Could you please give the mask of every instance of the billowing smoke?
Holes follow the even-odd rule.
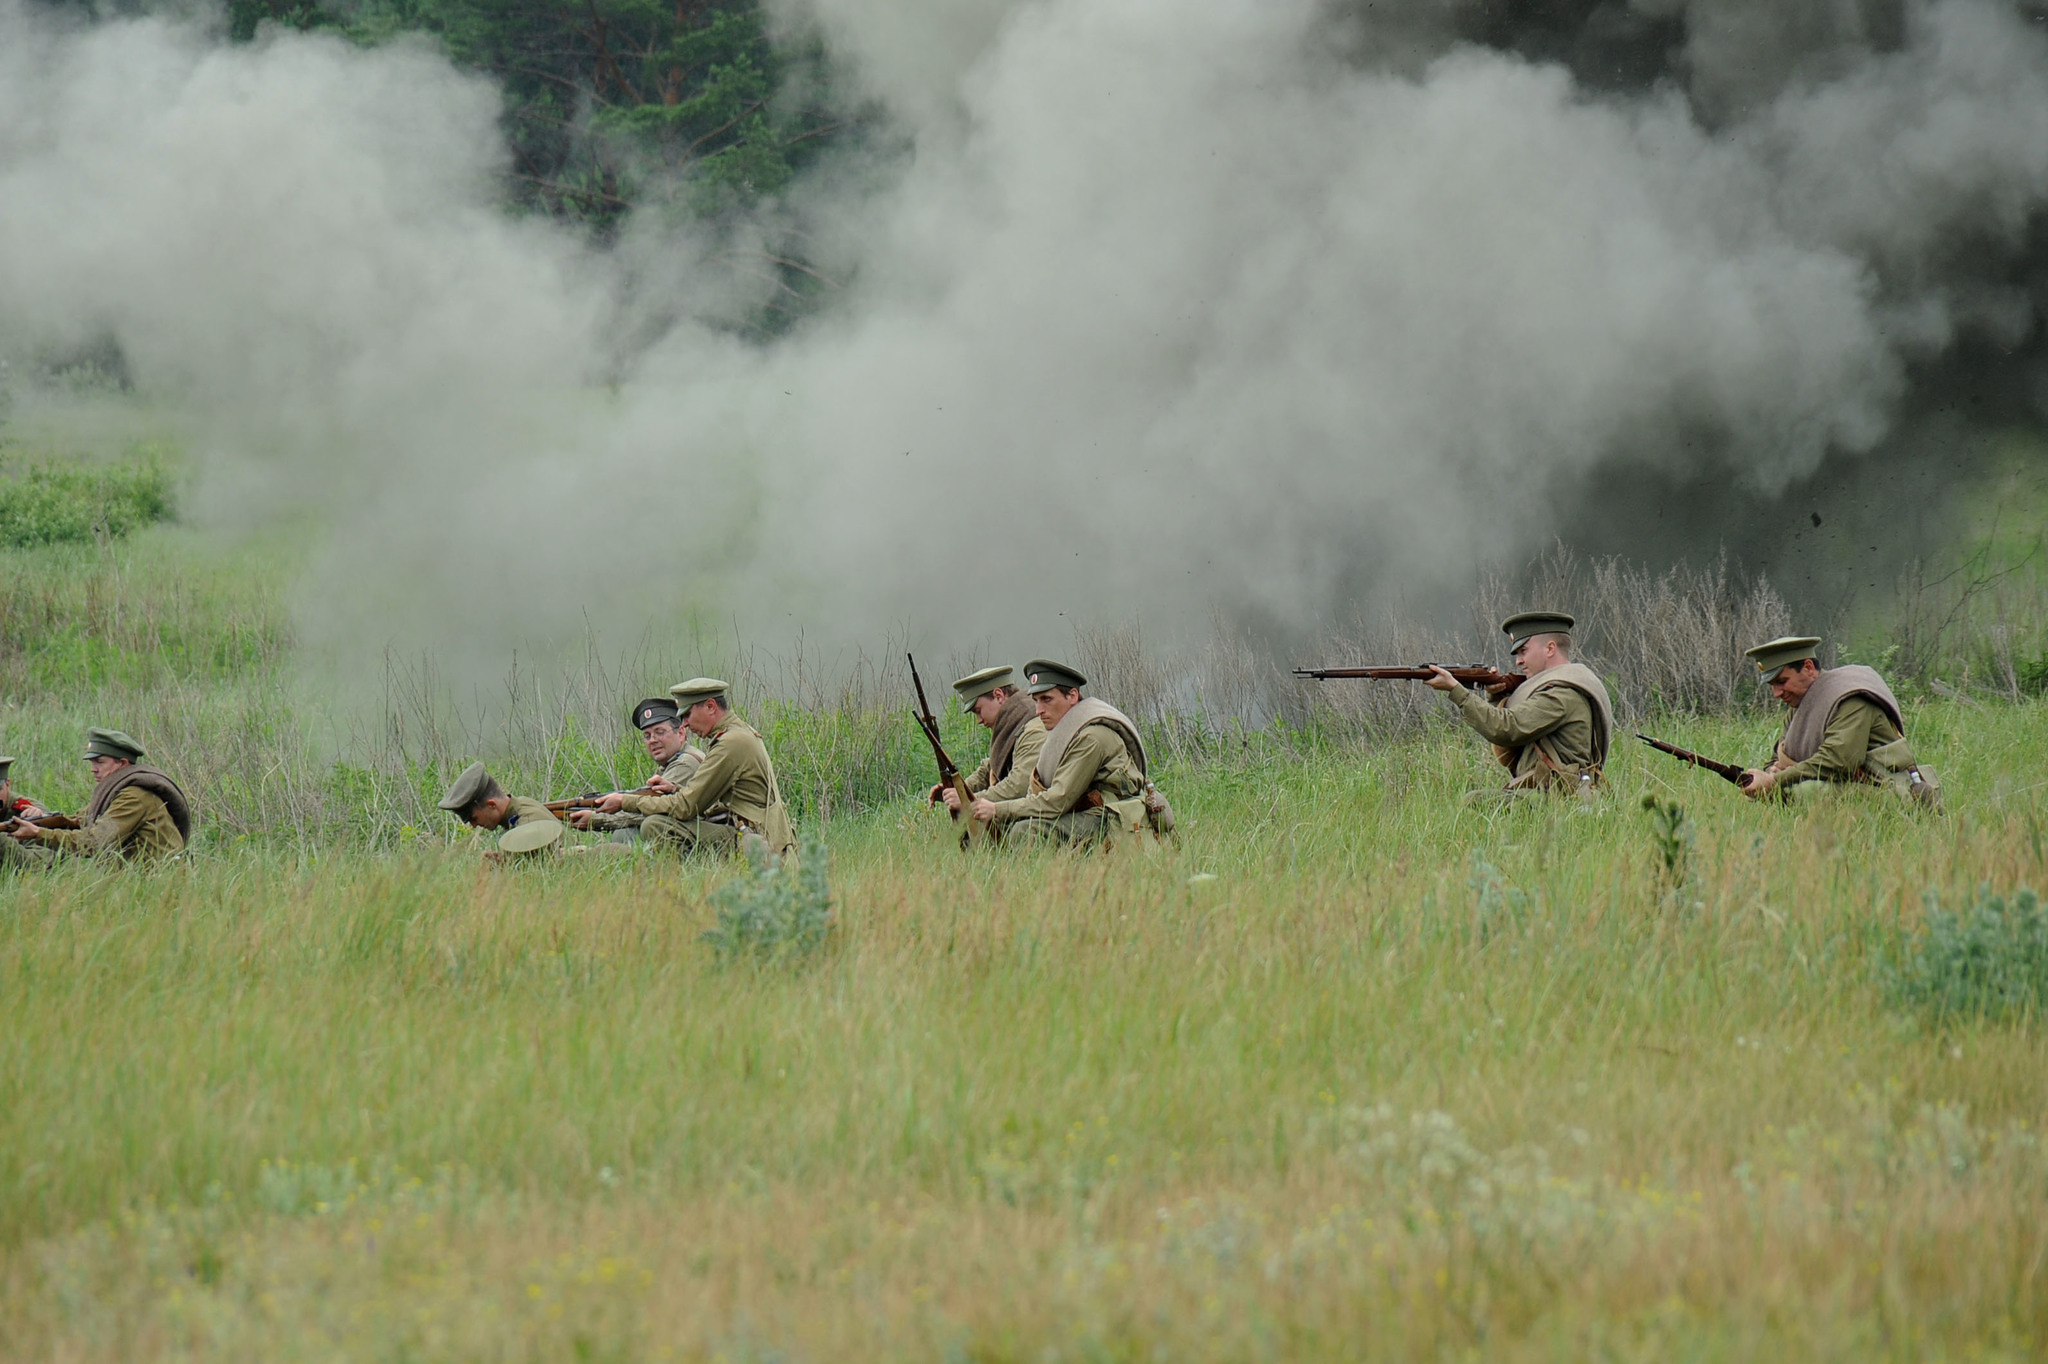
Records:
[[[1155,630],[1220,611],[1285,633],[1391,599],[1457,594],[1480,563],[1515,560],[1562,534],[1649,556],[1784,534],[1756,517],[1940,441],[1920,419],[1990,354],[2022,410],[2032,403],[2037,210],[2048,195],[2048,39],[2022,7],[1972,0],[1907,5],[1706,0],[1545,7],[1424,3],[783,0],[781,22],[823,33],[849,89],[892,121],[896,150],[801,181],[774,213],[802,225],[838,296],[794,334],[764,345],[719,326],[749,301],[725,249],[671,223],[633,222],[608,250],[501,212],[494,92],[419,46],[367,49],[285,33],[233,48],[187,20],[60,27],[0,0],[0,329],[13,347],[114,337],[139,388],[188,422],[206,471],[199,508],[224,523],[313,506],[324,536],[301,595],[308,632],[339,647],[430,644],[479,654],[579,630],[717,628],[992,641],[1000,653],[1062,648],[1070,622],[1142,619]]]

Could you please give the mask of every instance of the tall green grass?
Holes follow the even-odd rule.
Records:
[[[1928,821],[1862,792],[1796,809],[1759,807],[1677,764],[1621,763],[1608,803],[1475,812],[1457,801],[1491,766],[1476,744],[1430,739],[1359,758],[1178,774],[1185,838],[1176,853],[968,857],[914,799],[829,827],[835,924],[823,956],[804,970],[730,969],[703,939],[735,867],[596,857],[494,871],[463,849],[418,845],[391,856],[230,851],[147,875],[61,874],[13,881],[0,932],[0,1218],[9,1277],[0,1333],[31,1355],[657,1355],[1172,1356],[1880,1357],[2032,1351],[2048,1341],[2040,1255],[2048,1246],[2047,1070],[2034,1020],[1929,1027],[1887,1002],[1884,964],[1922,915],[1922,892],[2039,881],[2040,794],[2011,779],[2048,761],[2048,712],[1924,713],[1948,753],[1952,815]],[[1682,799],[1696,828],[1691,875],[1673,896],[1642,794]],[[1729,752],[1765,735],[1703,722],[1681,736]]]

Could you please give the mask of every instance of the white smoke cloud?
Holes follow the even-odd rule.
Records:
[[[482,653],[572,629],[678,629],[688,612],[755,636],[799,628],[850,638],[902,625],[938,643],[988,638],[1016,653],[1063,648],[1071,621],[1139,618],[1164,629],[1217,607],[1291,629],[1348,613],[1373,594],[1458,587],[1475,560],[1524,554],[1554,533],[1557,494],[1619,458],[1776,487],[1882,438],[1907,386],[1909,364],[1987,317],[2023,334],[2031,307],[1955,276],[1958,244],[2010,257],[2048,188],[2048,45],[2004,5],[1946,0],[1917,9],[1891,51],[1851,32],[1736,119],[1705,126],[1675,92],[1589,98],[1562,69],[1446,42],[1418,63],[1414,16],[1387,21],[1400,60],[1374,64],[1369,17],[1332,56],[1328,12],[1309,0],[1227,0],[1176,8],[1135,0],[1043,0],[1027,5],[785,0],[785,22],[817,24],[855,79],[898,118],[909,148],[880,190],[797,193],[792,206],[852,281],[823,317],[765,348],[687,321],[621,368],[617,338],[653,278],[706,316],[731,302],[705,244],[644,223],[609,257],[498,209],[494,92],[417,46],[367,51],[291,34],[232,49],[189,23],[130,21],[64,32],[0,6],[0,328],[17,341],[113,332],[141,384],[184,405],[211,459],[213,506],[261,483],[318,499],[333,537],[305,587],[308,630],[340,647],[427,643]],[[1746,29],[1696,25],[1725,48]]]

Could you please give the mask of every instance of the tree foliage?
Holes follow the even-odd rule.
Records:
[[[778,193],[845,128],[823,101],[822,54],[815,42],[773,40],[758,0],[229,0],[229,33],[248,42],[266,25],[338,30],[357,42],[374,45],[411,32],[432,35],[458,66],[491,75],[505,92],[504,126],[513,157],[512,199],[519,204],[608,232],[632,207],[671,202],[698,216],[712,216],[748,207]]]

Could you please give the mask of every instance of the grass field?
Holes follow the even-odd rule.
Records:
[[[793,710],[779,716],[790,753],[868,753],[875,774],[824,826],[837,920],[821,954],[775,967],[724,963],[701,939],[732,868],[629,859],[490,870],[467,841],[394,808],[372,837],[262,813],[296,806],[262,781],[348,791],[431,787],[435,770],[322,767],[289,673],[292,647],[262,545],[223,550],[168,526],[110,544],[6,550],[6,738],[29,789],[75,801],[82,725],[138,713],[182,765],[235,787],[192,861],[145,874],[84,866],[0,881],[0,1355],[15,1359],[1238,1360],[1252,1358],[2025,1359],[2048,1350],[2048,1061],[2038,1013],[1930,1015],[1896,981],[1936,899],[2048,885],[2048,703],[1916,701],[1910,732],[1947,781],[1948,813],[1924,818],[1857,793],[1791,808],[1754,808],[1721,782],[1630,745],[1602,803],[1469,811],[1457,797],[1500,776],[1469,736],[1427,728],[1402,741],[1253,744],[1165,771],[1183,826],[1175,852],[963,857],[904,788],[919,757]],[[1670,737],[1731,758],[1762,755],[1776,721],[1754,714],[1659,723]],[[1671,870],[1643,795],[1684,806]],[[2048,990],[2040,959],[2014,947],[2016,971]],[[585,735],[585,767],[629,759]]]

